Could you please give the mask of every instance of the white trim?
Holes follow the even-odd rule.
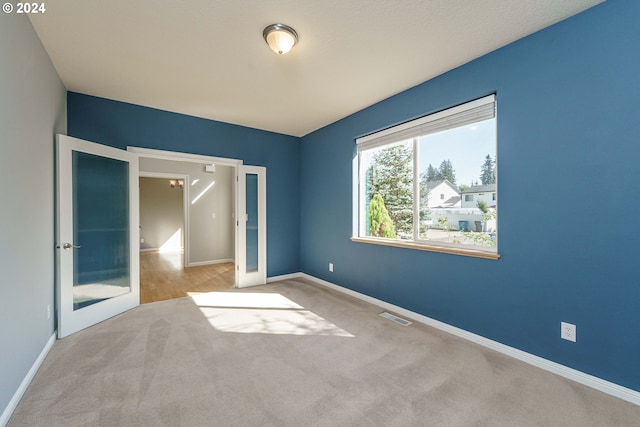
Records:
[[[364,235],[365,224],[360,224],[359,217],[360,217],[360,213],[364,208],[364,201],[365,195],[364,189],[361,189],[359,184],[360,168],[360,155],[355,154],[352,161],[352,232],[351,236],[359,236]]]
[[[406,122],[356,139],[356,144],[360,146],[369,146],[373,141],[395,135],[439,120],[445,118],[453,116],[457,114],[473,110],[479,107],[486,106],[493,104],[495,106],[497,97],[493,94],[487,96],[430,114],[423,117]],[[412,138],[413,136],[408,137]]]
[[[634,404],[640,406],[640,392],[622,386],[529,353],[503,344],[467,331],[397,306],[326,281],[301,272],[300,277],[307,279],[318,284],[394,312],[415,321],[452,334],[519,360],[571,380]]]
[[[141,157],[156,158],[160,159],[187,162],[209,164],[213,163],[221,165],[234,166],[242,165],[243,161],[239,159],[233,159],[210,156],[171,151],[142,148],[140,147],[128,146],[126,150],[137,154]]]
[[[419,170],[420,149],[419,138],[414,137],[412,142],[413,158],[413,196],[418,195],[418,203],[413,203],[413,232],[412,236],[414,242],[420,239],[420,221],[421,193],[420,188],[421,182]],[[362,236],[366,234],[361,234],[358,236]]]
[[[276,276],[268,277],[267,279],[267,283],[277,282],[279,281],[290,280],[299,278],[303,277],[303,273],[297,272],[298,273],[294,273]]]
[[[26,375],[6,407],[0,417],[0,426],[4,427],[7,424],[20,401],[36,374],[56,340],[56,331],[55,331],[48,340],[41,352]]]
[[[141,247],[140,252],[140,253],[149,252],[159,251],[159,248],[146,248],[142,249]]]
[[[190,246],[189,244],[190,214],[190,189],[191,185],[190,176],[187,174],[181,174],[147,171],[143,171],[139,170],[138,177],[153,178],[164,178],[168,179],[175,178],[183,180],[183,229],[182,249],[183,257],[183,265],[187,265],[189,260],[190,254],[189,250]],[[148,248],[143,250],[141,248],[140,252],[155,250],[151,248]]]
[[[160,248],[143,248],[145,249],[140,249],[139,253],[149,252],[153,252],[155,251],[160,252]],[[180,252],[184,252],[184,248],[182,247],[181,247],[178,249],[171,248],[168,252],[173,253]]]
[[[202,266],[206,265],[210,265],[217,264],[234,262],[234,260],[232,259],[220,259],[216,260],[205,261],[193,262],[189,262],[188,267]]]
[[[171,178],[185,179],[189,177],[188,175],[179,173],[156,172],[154,171],[146,171],[139,169],[139,177],[154,178],[160,178],[173,179]]]

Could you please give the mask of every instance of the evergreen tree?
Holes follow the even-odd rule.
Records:
[[[369,213],[368,217],[370,236],[390,238],[396,238],[396,234],[394,225],[385,206],[385,202],[380,194],[375,194],[371,200],[369,206]]]
[[[420,236],[423,236],[426,231],[425,225],[423,225],[426,220],[430,219],[431,212],[429,209],[429,197],[430,191],[428,187],[428,182],[432,181],[436,181],[438,179],[429,179],[429,168],[421,173],[420,177],[419,188],[420,193],[419,212],[419,218],[420,228],[419,230]],[[436,170],[430,165],[433,172]]]
[[[488,153],[483,164],[481,167],[481,172],[480,179],[483,185],[492,184],[496,184],[496,179],[495,162]]]
[[[383,200],[389,215],[394,224],[396,233],[410,236],[413,231],[413,148],[407,144],[400,144],[380,150],[374,154],[373,161],[366,175],[366,197],[379,194]]]
[[[422,179],[426,182],[436,181],[440,180],[438,170],[434,168],[430,163],[427,169],[421,176]]]
[[[428,200],[429,194],[428,183],[435,180],[430,179],[429,170],[427,169],[420,174],[420,181],[419,185],[420,191],[420,208],[428,206]]]
[[[445,179],[448,180],[451,184],[456,185],[455,171],[453,168],[451,161],[448,159],[443,161],[440,165],[438,172],[439,177],[440,181]]]

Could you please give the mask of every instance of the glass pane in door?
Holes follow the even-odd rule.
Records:
[[[246,228],[246,272],[254,272],[258,271],[258,174],[246,174],[246,211],[247,215]]]
[[[73,179],[73,244],[80,247],[73,249],[74,262],[73,283],[73,310],[78,310],[101,301],[131,292],[130,270],[129,175],[129,162],[73,151],[72,157]]]

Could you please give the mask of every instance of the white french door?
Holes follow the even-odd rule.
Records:
[[[57,135],[57,283],[58,337],[61,338],[102,321],[139,305],[138,155],[129,152],[63,135]]]
[[[237,207],[237,216],[236,220],[237,232],[236,257],[236,287],[245,287],[266,284],[266,223],[266,168],[262,167],[241,165],[236,167],[237,175],[236,183]]]

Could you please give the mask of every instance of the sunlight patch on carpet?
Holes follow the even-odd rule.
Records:
[[[198,294],[190,293],[190,298],[213,327],[221,332],[242,333],[305,335],[318,335],[344,337],[354,337],[353,335],[320,316],[308,310],[280,294],[273,293],[211,292]]]
[[[303,309],[304,307],[277,293],[225,292],[219,292],[197,293],[190,292],[189,295],[196,305],[203,306],[249,308],[274,309]]]

